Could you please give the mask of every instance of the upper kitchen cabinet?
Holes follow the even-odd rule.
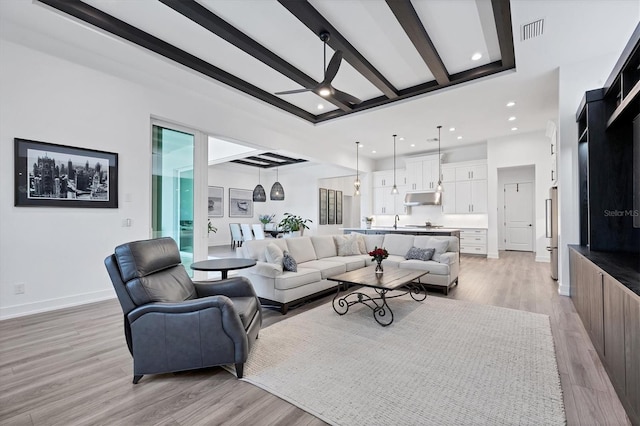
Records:
[[[443,213],[452,214],[462,214],[487,213],[488,210],[487,167],[485,160],[454,163],[450,163],[442,165],[443,189]]]
[[[393,170],[373,172],[373,214],[380,215],[384,215],[407,214],[408,208],[403,204],[405,195],[407,190],[406,179],[406,173],[404,169],[400,169],[395,171],[395,177]],[[394,184],[394,176],[399,195],[392,195],[391,191]]]
[[[427,191],[435,191],[439,178],[440,167],[437,154],[432,156],[416,157],[410,158],[406,160],[406,166],[407,188],[410,191],[422,190]]]

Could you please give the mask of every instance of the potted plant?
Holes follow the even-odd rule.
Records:
[[[304,229],[309,229],[309,227],[305,224],[313,222],[309,219],[304,219],[300,216],[294,215],[289,213],[285,213],[285,217],[280,221],[279,226],[282,231],[287,232],[294,236],[299,235],[299,236],[303,235]]]
[[[270,215],[266,214],[262,215],[259,215],[259,220],[263,225],[263,229],[267,230],[267,226],[266,225],[270,224],[275,216],[275,214]]]
[[[207,231],[208,235],[213,232],[214,233],[218,232],[217,231],[217,227],[216,227],[211,223],[211,219],[208,219]]]
[[[366,227],[367,229],[371,229],[372,223],[374,219],[374,217],[373,216],[369,216],[364,218],[366,223]]]

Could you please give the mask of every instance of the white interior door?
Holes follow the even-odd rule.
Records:
[[[530,181],[523,183],[519,183],[505,184],[504,188],[505,246],[505,250],[529,251],[533,251],[533,185]]]

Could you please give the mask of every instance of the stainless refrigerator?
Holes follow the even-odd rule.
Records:
[[[545,206],[546,220],[546,237],[550,239],[547,249],[550,253],[551,276],[554,280],[558,280],[558,198],[557,187],[551,187],[549,193],[550,198],[546,200]]]

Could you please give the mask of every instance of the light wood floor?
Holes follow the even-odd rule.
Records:
[[[103,302],[0,322],[0,425],[85,425],[92,424],[125,425],[217,425],[319,425],[324,423],[311,415],[256,387],[238,380],[220,368],[215,368],[175,374],[145,376],[138,385],[132,385],[132,363],[122,332],[122,313],[116,300]],[[546,314],[550,316],[568,421],[568,425],[621,425],[630,424],[579,318],[569,298],[558,296],[555,282],[549,278],[549,264],[534,262],[533,253],[501,252],[499,260],[465,256],[461,265],[460,284],[449,293],[450,298]],[[272,310],[265,310],[265,326],[289,318],[332,299],[331,295],[290,311],[285,317]]]

